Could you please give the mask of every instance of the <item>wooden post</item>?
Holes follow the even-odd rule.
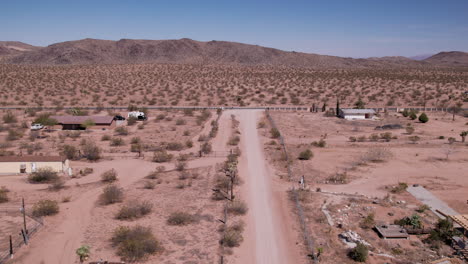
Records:
[[[26,221],[25,206],[24,198],[22,198],[22,210],[23,218],[24,230],[27,236],[28,233]]]
[[[10,252],[10,259],[12,259],[14,255],[13,248],[12,237],[10,234],[9,238]]]

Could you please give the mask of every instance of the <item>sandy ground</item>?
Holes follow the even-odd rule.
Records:
[[[240,168],[240,172],[244,179],[243,191],[246,200],[249,205],[249,209],[247,225],[246,240],[239,250],[239,258],[235,259],[235,263],[266,263],[270,264],[279,263],[299,263],[299,253],[294,241],[288,233],[287,228],[292,225],[290,218],[283,215],[290,213],[286,208],[282,208],[282,200],[286,195],[285,190],[279,191],[277,186],[274,185],[272,177],[274,174],[265,161],[263,150],[256,126],[261,112],[257,111],[239,111],[236,115],[240,123],[242,138],[241,142],[243,155],[239,164]]]

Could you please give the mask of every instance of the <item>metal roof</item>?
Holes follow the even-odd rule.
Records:
[[[60,124],[82,124],[86,121],[88,120],[92,120],[95,124],[110,124],[114,121],[112,116],[52,116],[49,118],[55,119]]]
[[[345,114],[375,114],[375,110],[373,109],[339,109]]]
[[[0,162],[62,162],[66,160],[66,158],[62,156],[32,156],[29,155],[25,156],[0,156]]]

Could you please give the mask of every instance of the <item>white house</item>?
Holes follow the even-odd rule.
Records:
[[[374,109],[339,109],[339,117],[349,120],[360,120],[373,119],[376,113]]]

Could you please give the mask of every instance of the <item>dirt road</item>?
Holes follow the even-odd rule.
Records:
[[[239,166],[240,173],[244,181],[243,190],[243,198],[248,203],[249,209],[245,239],[244,243],[239,251],[239,257],[234,261],[237,263],[276,264],[295,263],[300,263],[298,250],[295,244],[293,232],[287,229],[292,228],[290,212],[285,205],[286,201],[285,197],[286,193],[284,189],[279,191],[274,181],[274,175],[271,170],[267,165],[263,151],[263,146],[257,131],[257,123],[262,111],[237,111],[236,115],[240,123],[242,137],[241,141],[242,147],[242,154]]]

